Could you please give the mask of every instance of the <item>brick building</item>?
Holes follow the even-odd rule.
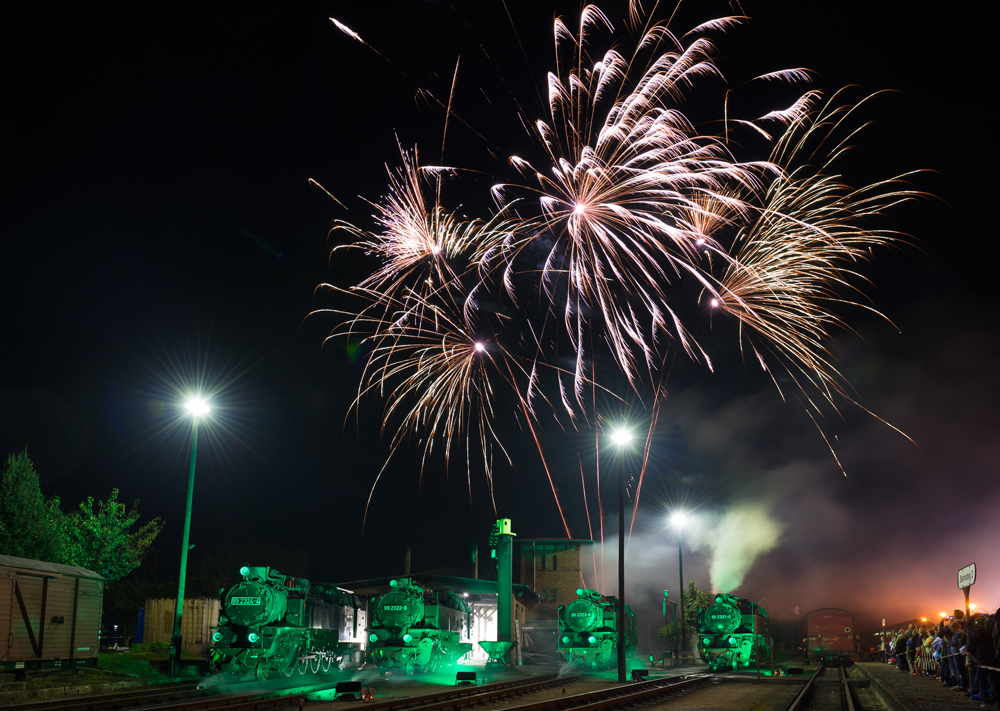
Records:
[[[517,539],[520,556],[520,583],[532,589],[538,595],[539,605],[528,611],[528,619],[554,619],[558,605],[566,605],[576,599],[576,590],[582,586],[581,565],[581,552],[586,551],[585,547],[593,544],[593,540],[556,538],[539,538],[535,539]]]

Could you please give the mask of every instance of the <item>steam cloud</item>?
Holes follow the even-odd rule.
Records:
[[[728,510],[716,525],[714,538],[707,542],[713,551],[710,569],[712,591],[729,593],[739,587],[751,566],[758,557],[776,547],[780,538],[782,528],[761,505],[741,505]]]

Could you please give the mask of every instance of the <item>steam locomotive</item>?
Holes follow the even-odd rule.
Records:
[[[339,669],[362,646],[358,631],[364,629],[364,610],[361,600],[352,593],[329,583],[311,583],[306,579],[287,576],[269,567],[243,567],[239,570],[242,577],[225,595],[218,627],[214,627],[209,655],[210,667],[234,677],[252,675],[261,681],[274,674],[285,675],[326,672],[335,664]]]
[[[563,659],[571,665],[605,668],[617,663],[618,643],[618,623],[617,616],[618,598],[606,597],[592,589],[577,589],[577,599],[566,606],[558,606],[558,624],[559,628],[557,648]],[[625,604],[625,641],[626,655],[635,651],[637,638],[635,619],[631,606]]]
[[[711,670],[729,669],[734,670],[748,668],[769,657],[771,641],[768,632],[768,614],[761,606],[749,600],[723,593],[716,596],[714,604],[698,613],[698,646],[701,657]]]
[[[390,581],[391,591],[376,598],[373,602],[374,624],[368,628],[367,660],[382,673],[398,669],[410,675],[420,672],[428,672],[456,662],[471,650],[471,610],[465,599],[451,592],[440,592],[422,587],[408,578]]]

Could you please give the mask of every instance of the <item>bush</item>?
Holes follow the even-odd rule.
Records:
[[[156,651],[169,651],[169,643],[162,641],[153,641],[134,644],[130,647],[130,652],[135,653],[146,653]]]

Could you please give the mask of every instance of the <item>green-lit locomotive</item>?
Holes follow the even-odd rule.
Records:
[[[768,614],[761,606],[749,600],[723,593],[716,596],[715,603],[698,613],[698,649],[703,660],[712,671],[724,669],[736,670],[749,668],[769,657],[771,642],[768,632]]]
[[[617,611],[618,601],[616,597],[606,597],[592,589],[577,589],[578,599],[565,606],[560,605],[558,609],[559,627],[557,648],[563,659],[571,665],[604,668],[617,664],[618,636]],[[625,642],[626,656],[635,652],[637,636],[634,613],[630,605],[625,604]]]
[[[375,599],[372,606],[374,621],[368,629],[367,659],[382,673],[393,670],[400,670],[410,675],[419,672],[428,672],[456,662],[473,648],[469,640],[471,632],[471,610],[465,599],[451,592],[438,592],[423,587],[406,578],[390,581],[391,591]]]
[[[263,681],[273,674],[290,676],[294,673],[327,672],[333,666],[341,667],[362,645],[359,636],[364,627],[364,611],[357,596],[332,584],[311,582],[305,579],[286,576],[271,568],[244,566],[240,571],[242,579],[224,595],[218,628],[214,628],[209,656],[210,664],[216,669],[234,677],[252,676]]]

